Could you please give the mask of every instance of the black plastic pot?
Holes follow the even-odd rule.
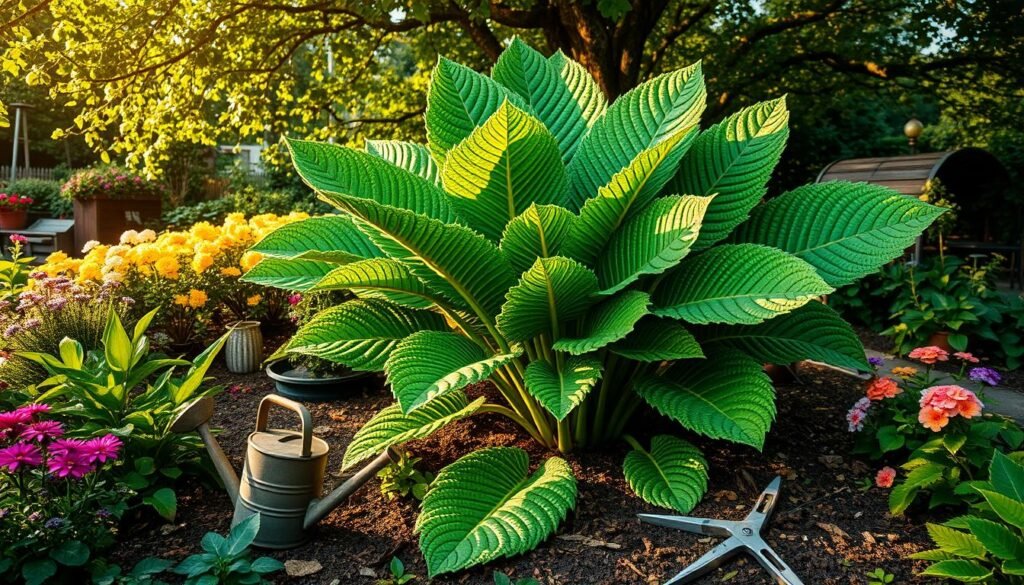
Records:
[[[348,396],[361,394],[365,390],[377,388],[381,383],[380,378],[372,372],[351,372],[340,376],[322,377],[314,377],[303,367],[294,367],[286,360],[278,360],[267,366],[266,374],[275,381],[277,393],[291,399],[304,402],[325,402],[344,399]]]

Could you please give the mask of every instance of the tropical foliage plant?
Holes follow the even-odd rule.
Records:
[[[251,282],[306,291],[348,289],[360,298],[324,311],[299,330],[284,349],[336,361],[357,370],[384,371],[397,401],[368,422],[351,443],[343,463],[349,468],[389,445],[423,437],[460,418],[487,412],[507,416],[542,444],[565,453],[577,446],[595,446],[622,436],[630,417],[644,402],[693,432],[760,448],[775,414],[773,389],[761,365],[811,359],[866,371],[864,351],[849,325],[815,299],[895,258],[941,211],[922,202],[866,184],[832,183],[800,188],[759,206],[787,136],[785,99],[774,99],[743,110],[701,133],[697,126],[707,98],[700,63],[654,78],[609,104],[581,66],[559,53],[547,58],[517,39],[501,56],[489,77],[442,58],[433,72],[426,113],[427,145],[370,140],[365,151],[296,139],[288,143],[298,174],[342,215],[311,218],[280,228],[253,247],[266,258],[244,277]],[[531,475],[526,451],[499,447],[471,453],[441,471],[424,500],[417,525],[430,576],[529,550],[554,530],[575,502],[576,484],[570,467],[561,457],[548,458]],[[659,440],[626,466],[631,485],[651,501],[686,510],[699,499],[705,477],[700,452],[681,439]],[[487,380],[497,388],[501,402],[467,397],[463,388]]]
[[[981,498],[968,514],[957,517],[943,524],[928,524],[928,531],[937,549],[913,554],[912,558],[933,561],[920,575],[961,582],[1014,585],[1024,583],[1024,469],[1020,452],[1009,456],[997,451],[992,458],[987,481],[974,483],[973,489]]]

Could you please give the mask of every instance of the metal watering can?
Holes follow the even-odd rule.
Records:
[[[394,458],[390,448],[323,498],[319,497],[322,491],[329,445],[322,439],[312,435],[312,416],[302,404],[271,393],[263,398],[258,408],[255,429],[248,437],[247,451],[241,480],[207,425],[215,407],[211,397],[202,398],[183,411],[172,424],[171,429],[175,433],[198,432],[234,505],[233,526],[255,513],[261,514],[260,529],[254,541],[255,546],[273,549],[286,549],[300,545],[308,539],[310,529]],[[301,431],[267,428],[268,411],[272,404],[294,411],[301,418]]]

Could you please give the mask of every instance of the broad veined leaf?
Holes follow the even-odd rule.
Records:
[[[343,459],[342,470],[347,469],[379,453],[392,446],[427,437],[448,424],[473,415],[486,401],[486,397],[480,397],[470,403],[464,392],[450,392],[433,400],[422,407],[405,415],[397,404],[386,407],[375,415],[357,431],[347,448]]]
[[[366,140],[366,151],[410,172],[419,176],[434,184],[439,183],[439,172],[426,145],[394,140]]]
[[[708,483],[708,465],[699,449],[687,441],[668,435],[657,435],[652,438],[650,452],[636,446],[627,455],[623,464],[624,475],[632,490],[642,499],[651,504],[673,509],[684,514],[692,510],[706,492]]]
[[[453,206],[468,225],[492,240],[498,241],[508,222],[535,203],[541,204],[560,203],[565,193],[565,172],[554,137],[540,121],[505,101],[498,110],[464,140],[450,150],[442,174],[442,182]]]
[[[476,127],[480,125],[496,111],[503,101],[508,100],[522,109],[529,109],[521,98],[495,81],[467,67],[440,56],[432,75],[427,101],[425,120],[428,146],[435,161],[443,168],[448,152],[471,134]]]
[[[602,362],[596,358],[584,356],[570,356],[562,361],[560,368],[545,361],[533,361],[526,368],[524,379],[527,389],[547,411],[561,422],[585,397],[596,384],[602,375]]]
[[[993,454],[990,466],[990,480],[995,491],[1019,501],[1024,502],[1024,466],[997,450]]]
[[[269,257],[307,259],[342,264],[384,255],[355,224],[350,217],[339,215],[318,216],[280,226],[261,240],[250,249]]]
[[[599,188],[596,196],[587,200],[580,211],[580,218],[575,224],[567,246],[572,256],[592,265],[603,250],[611,237],[631,215],[641,210],[653,199],[674,170],[675,165],[683,152],[682,143],[687,136],[692,136],[694,130],[683,130],[675,135],[668,137],[653,147],[640,153],[636,158],[612,177],[609,183]]]
[[[306,291],[314,286],[336,266],[334,264],[313,260],[276,258],[270,257],[262,260],[242,277],[242,281],[292,291]]]
[[[604,253],[598,258],[596,270],[603,295],[613,293],[636,281],[642,275],[659,274],[678,264],[688,253],[701,228],[701,221],[712,197],[672,196],[659,199],[625,223],[612,237]]]
[[[757,325],[715,325],[699,327],[692,329],[704,349],[714,346],[731,347],[742,351],[763,363],[787,364],[806,359],[862,371],[869,371],[862,344],[853,329],[833,310],[820,302],[810,302],[802,307]]]
[[[455,333],[435,331],[420,331],[409,336],[397,344],[384,366],[388,381],[403,413],[407,414],[446,393],[486,379],[497,369],[515,359],[517,354],[486,355],[481,347],[469,339]]]
[[[761,449],[776,412],[773,389],[769,378],[763,371],[761,363],[736,351],[725,350],[713,353],[707,360],[685,360],[677,362],[661,376],[648,375],[635,382],[635,391],[658,412],[678,422],[691,431],[717,439],[723,439],[745,444]]]
[[[401,305],[417,308],[427,308],[437,303],[443,303],[443,299],[413,275],[409,269],[398,260],[387,258],[374,258],[345,265],[334,269],[321,279],[310,291],[349,290],[361,298],[383,298]]]
[[[642,318],[625,338],[609,346],[610,352],[641,362],[656,362],[692,358],[704,358],[703,352],[693,335],[677,322],[671,319],[649,315]]]
[[[685,131],[696,126],[705,105],[706,95],[700,63],[659,76],[644,83],[617,99],[602,117],[595,121],[581,142],[567,169],[570,193],[570,209],[578,210],[586,200],[595,196],[600,188],[608,184],[614,175],[627,166],[643,152],[672,137],[683,133],[688,136],[687,146],[696,133]],[[659,190],[676,171],[677,158],[658,185]]]
[[[913,501],[918,491],[942,481],[945,467],[937,464],[929,463],[915,467],[909,471],[904,481],[894,486],[890,492],[888,502],[891,514],[901,515]]]
[[[746,219],[749,212],[765,195],[767,183],[784,149],[788,134],[788,113],[784,97],[747,107],[701,133],[681,161],[677,175],[665,186],[665,192],[672,194],[716,195],[707,211],[695,249],[703,249],[723,239],[738,225]]]
[[[445,223],[409,211],[381,205],[369,200],[352,197],[339,197],[339,204],[362,220],[372,241],[389,256],[402,262],[411,272],[431,289],[463,308],[468,308],[486,315],[495,315],[501,306],[505,293],[516,281],[511,268],[498,248],[484,237],[463,226]]]
[[[718,246],[686,259],[660,283],[653,296],[654,314],[671,317],[698,324],[717,323],[740,324],[756,324],[803,306],[809,301],[833,290],[807,262],[775,248],[752,244]]]
[[[602,94],[591,76],[577,64],[565,58],[549,60],[518,38],[514,38],[506,50],[501,54],[492,71],[492,77],[508,89],[522,97],[557,140],[563,161],[568,162],[591,121],[604,112],[605,104]]]
[[[968,518],[966,522],[973,536],[982,544],[984,549],[991,553],[995,557],[1006,560],[1024,559],[1024,540],[1010,529],[1002,524],[981,518]],[[945,547],[936,541],[939,546]]]
[[[562,337],[552,344],[553,349],[579,355],[600,349],[627,336],[642,317],[647,315],[650,298],[648,294],[642,291],[628,290],[604,300],[593,308],[580,323],[579,335],[572,337]]]
[[[510,341],[523,341],[541,334],[560,335],[560,324],[581,317],[594,302],[592,297],[597,290],[597,280],[593,272],[577,262],[567,258],[557,256],[548,258],[538,258],[522,276],[518,284],[510,288],[496,321],[498,330]]]
[[[338,205],[339,196],[367,199],[389,207],[404,209],[446,222],[454,222],[457,218],[447,199],[447,195],[439,186],[407,170],[394,165],[377,156],[350,148],[327,143],[296,140],[287,141],[296,170],[305,183],[334,205]]]
[[[957,559],[941,561],[931,565],[918,574],[924,576],[952,579],[958,581],[968,583],[981,583],[991,578],[993,572],[976,561]]]
[[[997,515],[1006,522],[1020,529],[1024,529],[1024,503],[1013,499],[997,492],[980,489],[976,489],[985,499]]]
[[[420,534],[420,548],[425,558],[430,577],[530,551],[552,534],[576,502],[577,486],[570,467],[562,458],[552,457],[543,462],[533,474],[529,474],[529,459],[525,450],[509,447],[492,447],[466,455],[441,471],[423,501],[421,513],[416,522],[416,529]]]
[[[972,534],[937,524],[927,523],[927,529],[930,537],[940,549],[954,554],[961,557],[974,558],[984,558],[986,554],[985,546]]]
[[[382,371],[389,356],[399,342],[414,333],[425,330],[442,331],[451,330],[444,318],[437,314],[427,310],[407,308],[377,299],[360,299],[346,302],[321,312],[298,330],[285,347],[287,353],[308,355],[343,364],[357,371]]]
[[[537,258],[545,258],[558,255],[563,243],[568,236],[573,224],[579,218],[562,207],[551,205],[534,205],[507,224],[500,245],[501,251],[517,273],[525,272],[533,265]]]
[[[834,287],[848,284],[863,276],[873,273],[882,265],[899,256],[944,210],[878,185],[836,181],[800,187],[754,208],[749,220],[739,227],[733,235],[733,241],[759,243],[778,248],[795,255],[812,264],[824,280]]]

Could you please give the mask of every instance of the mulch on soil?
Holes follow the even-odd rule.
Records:
[[[702,447],[710,463],[710,488],[703,502],[690,514],[695,516],[737,519],[744,517],[760,492],[776,474],[783,477],[782,494],[766,539],[807,584],[865,584],[865,573],[880,567],[895,575],[898,582],[908,582],[926,563],[904,560],[910,554],[930,547],[924,523],[930,516],[891,517],[887,511],[885,490],[861,490],[863,478],[873,477],[879,465],[851,459],[852,438],[843,419],[848,408],[862,393],[857,381],[828,369],[807,366],[800,371],[804,382],[778,386],[778,417],[762,453],[741,445],[706,440],[683,432],[677,425],[649,413],[636,423],[632,433],[646,444],[653,434],[670,433],[685,437]],[[491,584],[496,569],[515,577],[534,576],[546,585],[661,584],[715,545],[718,540],[639,523],[636,513],[672,513],[645,503],[632,494],[622,476],[621,463],[628,449],[623,443],[599,452],[579,452],[568,457],[580,483],[577,507],[552,538],[530,553],[432,580],[436,584]],[[397,555],[420,583],[428,581],[413,529],[418,507],[414,500],[389,501],[380,493],[378,481],[371,481],[322,522],[311,542],[295,549],[269,553],[280,560],[317,560],[323,567],[317,574],[301,578],[277,577],[276,582],[308,584],[370,584],[387,575],[389,559]],[[127,567],[152,554],[177,560],[197,551],[205,531],[228,531],[232,514],[229,498],[221,490],[194,482],[180,487],[177,522],[126,528],[114,560]],[[495,415],[483,415],[452,425],[429,438],[407,445],[434,472],[477,447],[512,444],[527,449],[535,463],[548,455],[514,425]],[[213,426],[223,429],[218,438],[237,469],[241,468],[246,440],[253,427],[257,402],[274,388],[264,375],[236,376],[217,368],[212,373],[220,383],[242,386],[246,390],[219,395]],[[327,487],[336,486],[344,447],[362,423],[393,400],[387,390],[383,389],[328,404],[309,405],[319,434],[330,444]],[[751,558],[740,557],[700,583],[767,584],[772,582]],[[294,426],[287,413],[275,412],[270,426]],[[489,392],[487,386],[479,385],[469,393]]]

